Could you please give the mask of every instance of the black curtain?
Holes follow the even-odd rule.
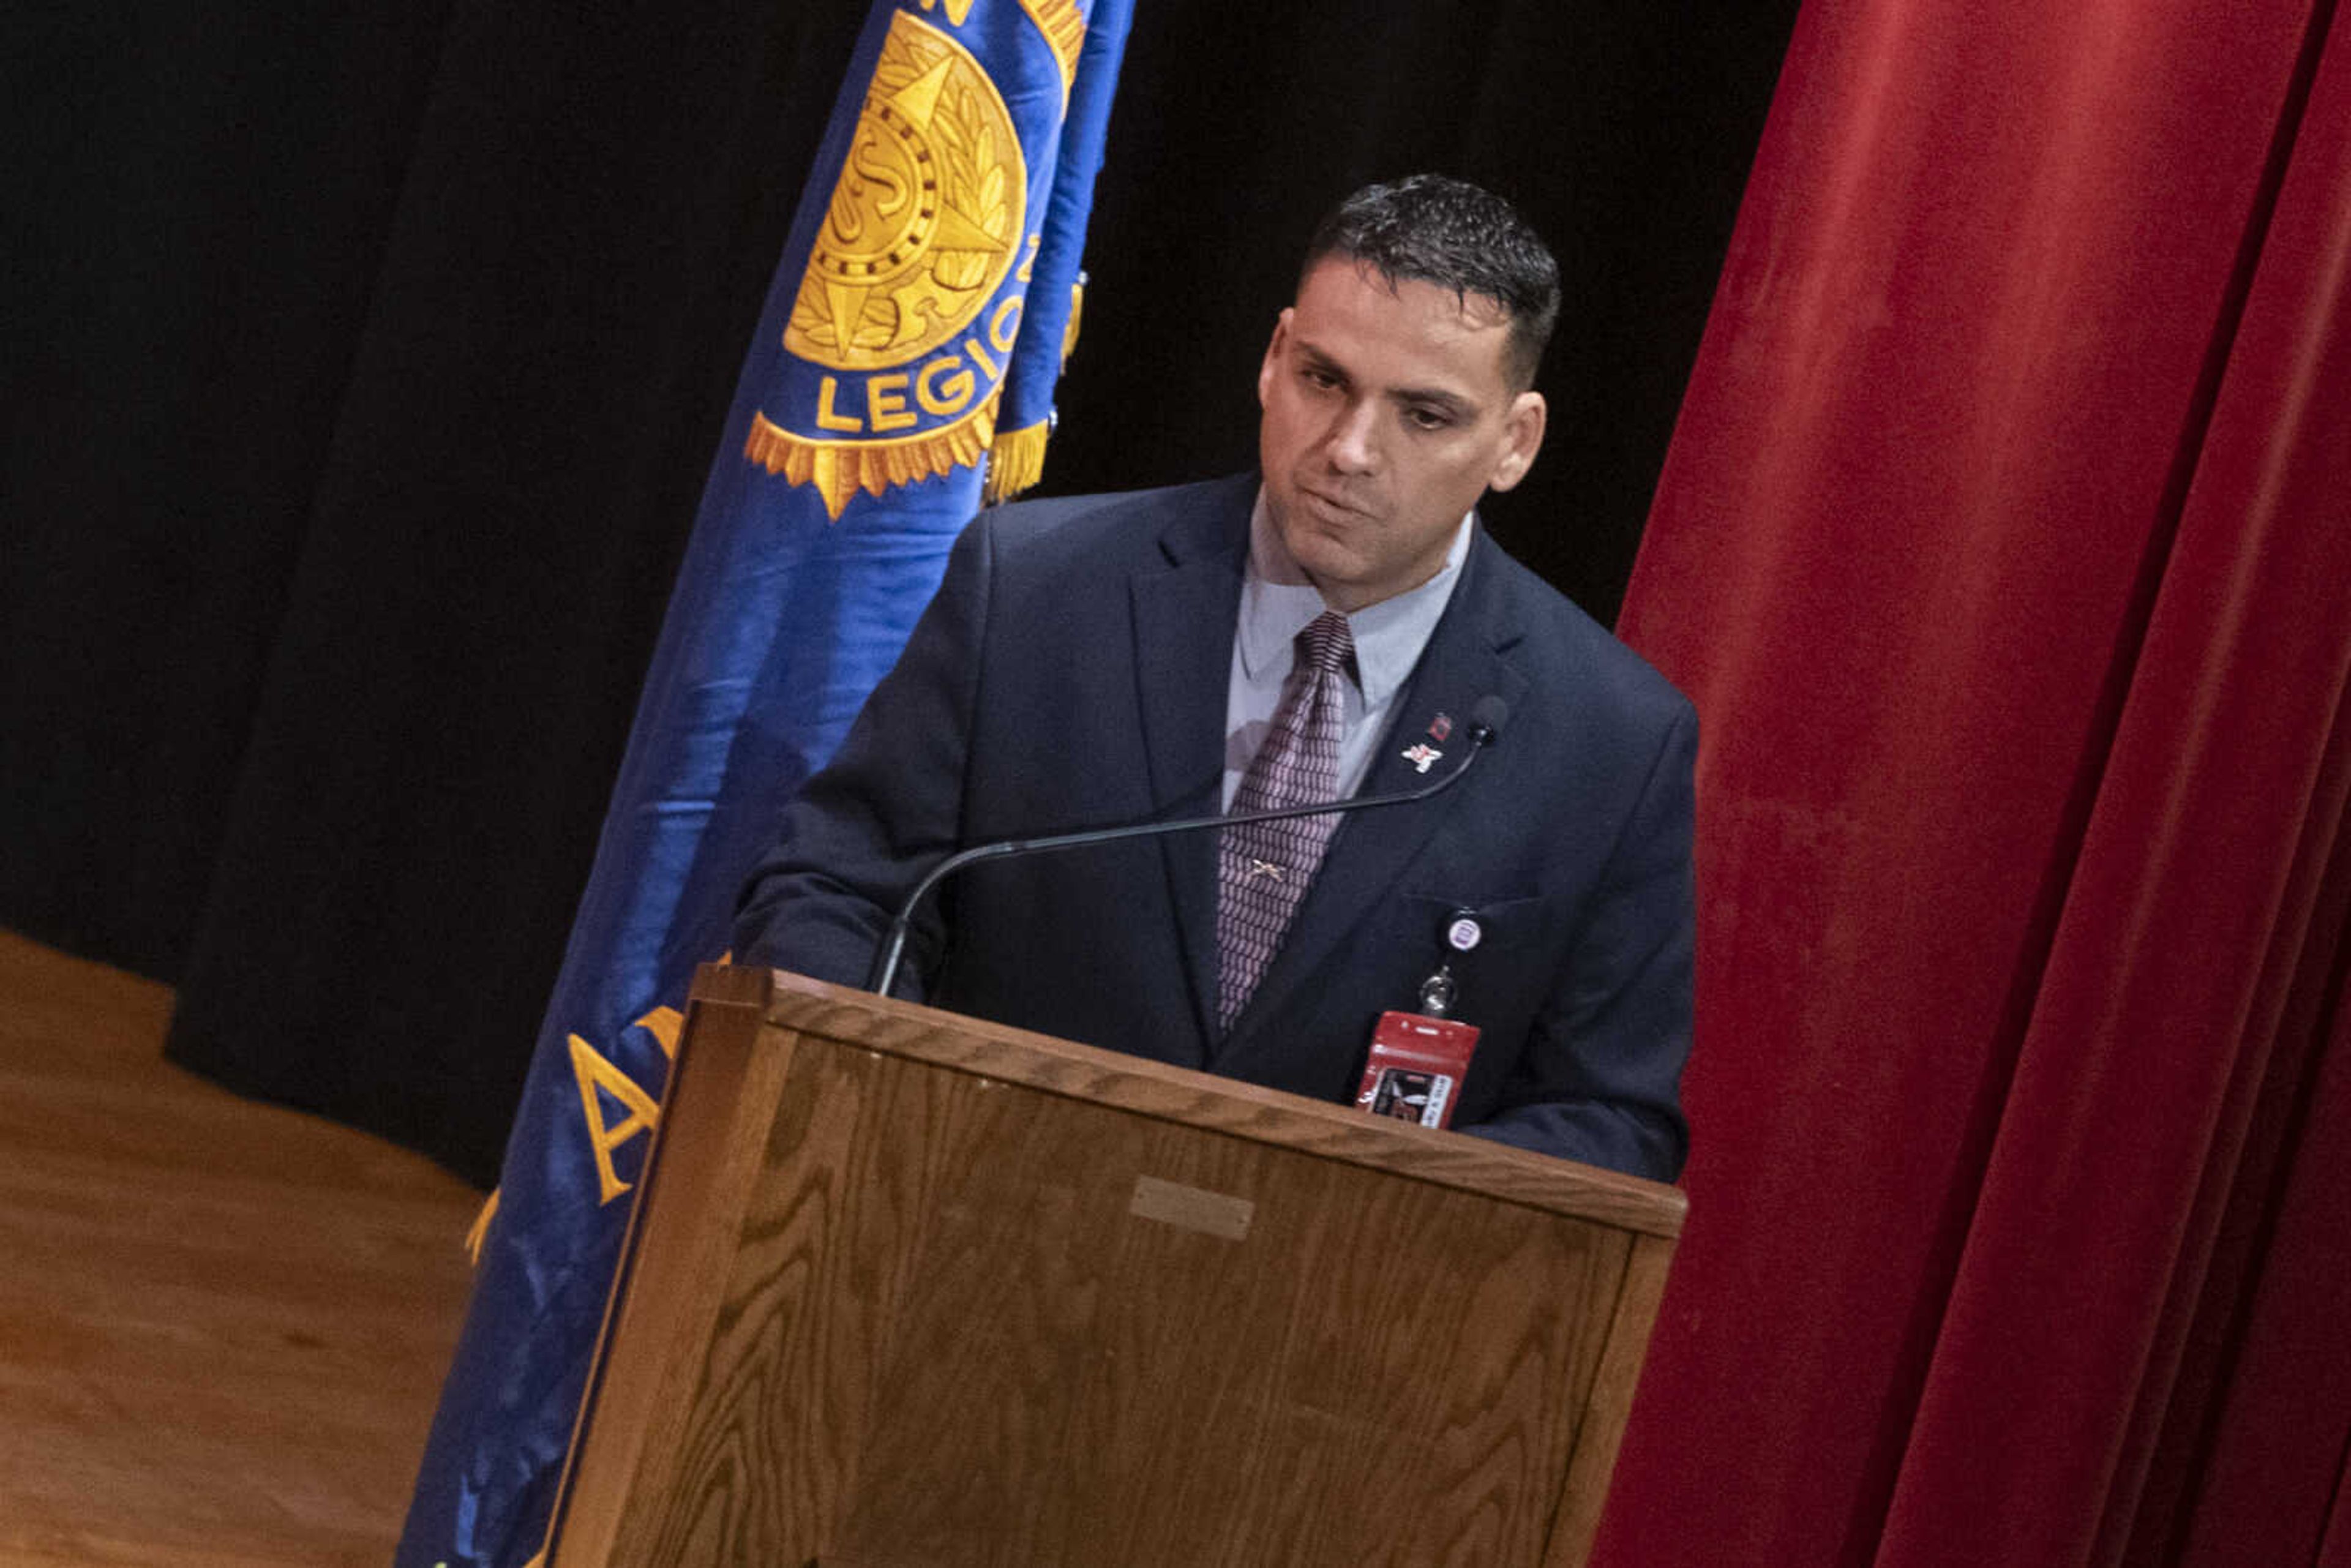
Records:
[[[172,1054],[223,1082],[383,1132],[487,1183],[583,879],[665,597],[749,334],[867,0],[562,9],[453,0],[187,9],[15,8],[5,26],[7,299],[0,480],[0,924],[180,986]],[[1434,166],[1510,193],[1552,240],[1568,275],[1568,311],[1542,376],[1555,413],[1543,462],[1489,514],[1503,542],[1604,619],[1614,616],[1793,14],[1793,4],[1388,0],[1359,5],[1140,0],[1093,225],[1084,335],[1065,382],[1046,493],[1170,482],[1247,466],[1254,452],[1253,370],[1318,211],[1363,180]]]

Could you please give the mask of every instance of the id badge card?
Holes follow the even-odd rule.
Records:
[[[1374,1114],[1440,1128],[1450,1124],[1461,1081],[1466,1072],[1480,1030],[1474,1025],[1414,1013],[1389,1010],[1382,1015],[1375,1029],[1356,1101],[1357,1107]]]

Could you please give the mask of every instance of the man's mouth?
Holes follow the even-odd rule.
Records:
[[[1310,486],[1301,486],[1301,493],[1328,511],[1340,513],[1352,517],[1360,517],[1367,515],[1364,507]]]

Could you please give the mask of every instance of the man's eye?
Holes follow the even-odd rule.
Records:
[[[1308,384],[1318,389],[1326,390],[1339,385],[1338,378],[1334,373],[1319,367],[1308,366],[1301,368],[1301,375]]]
[[[1407,410],[1406,416],[1409,423],[1416,428],[1426,431],[1435,431],[1448,427],[1452,422],[1449,416],[1435,409],[1416,407]]]

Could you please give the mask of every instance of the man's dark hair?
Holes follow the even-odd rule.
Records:
[[[1557,262],[1542,241],[1507,201],[1468,182],[1436,174],[1417,174],[1389,183],[1369,184],[1346,198],[1322,219],[1310,242],[1301,277],[1326,258],[1341,256],[1374,268],[1391,284],[1416,279],[1452,290],[1467,304],[1473,294],[1500,304],[1509,317],[1509,369],[1520,388],[1529,387],[1559,315],[1561,293]]]

